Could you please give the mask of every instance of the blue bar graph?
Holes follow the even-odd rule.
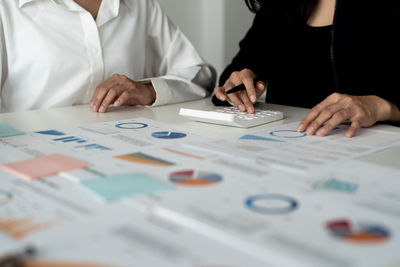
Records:
[[[72,136],[67,136],[69,137],[65,137],[53,139],[53,141],[63,142],[65,143],[74,142],[81,143],[85,143],[88,141],[81,138]]]
[[[101,145],[95,144],[90,144],[86,145],[76,146],[76,148],[81,148],[87,150],[96,150],[107,151],[111,151],[112,149]]]

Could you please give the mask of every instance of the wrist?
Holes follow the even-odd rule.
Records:
[[[390,119],[388,120],[393,121],[400,121],[400,111],[398,107],[394,104],[390,102],[389,101],[390,107]]]
[[[373,96],[377,98],[376,104],[377,116],[377,121],[400,121],[400,112],[396,105],[395,105],[389,101],[377,96]]]
[[[151,105],[155,102],[156,98],[156,92],[152,84],[153,83],[145,83],[147,84],[143,84],[145,85],[147,90],[149,94],[149,100],[147,104],[145,105]]]

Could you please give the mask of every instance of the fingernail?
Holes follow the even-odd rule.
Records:
[[[324,128],[322,128],[318,130],[317,133],[318,136],[324,136],[326,133],[326,129]]]
[[[102,113],[106,110],[105,109],[102,105],[99,110],[100,113]]]
[[[307,128],[307,135],[313,135],[314,131],[315,131],[314,127],[311,126]]]
[[[242,111],[246,110],[245,109],[244,104],[243,106],[242,104],[237,107]]]
[[[298,132],[303,132],[305,130],[305,126],[302,124],[300,124],[297,129]]]
[[[93,105],[92,107],[92,111],[95,112],[96,112],[96,105]]]
[[[253,103],[256,102],[256,98],[253,94],[251,97],[250,95],[250,99]]]
[[[120,101],[117,100],[114,104],[114,106],[118,107],[119,105],[120,107]]]

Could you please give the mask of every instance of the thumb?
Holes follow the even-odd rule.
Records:
[[[261,95],[265,90],[266,86],[266,84],[264,82],[260,81],[256,84],[255,88],[257,93],[257,96]]]

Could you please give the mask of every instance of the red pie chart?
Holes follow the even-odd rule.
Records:
[[[183,170],[185,171],[180,171],[170,174],[170,181],[171,181],[179,185],[186,186],[203,186],[212,185],[221,182],[223,179],[221,175],[209,172],[202,171],[188,170]]]
[[[390,231],[383,226],[379,224],[367,223],[358,223],[356,224],[344,219],[342,220],[335,220],[327,223],[327,229],[335,236],[345,241],[353,243],[364,244],[374,244],[381,243],[388,240],[390,237]]]

